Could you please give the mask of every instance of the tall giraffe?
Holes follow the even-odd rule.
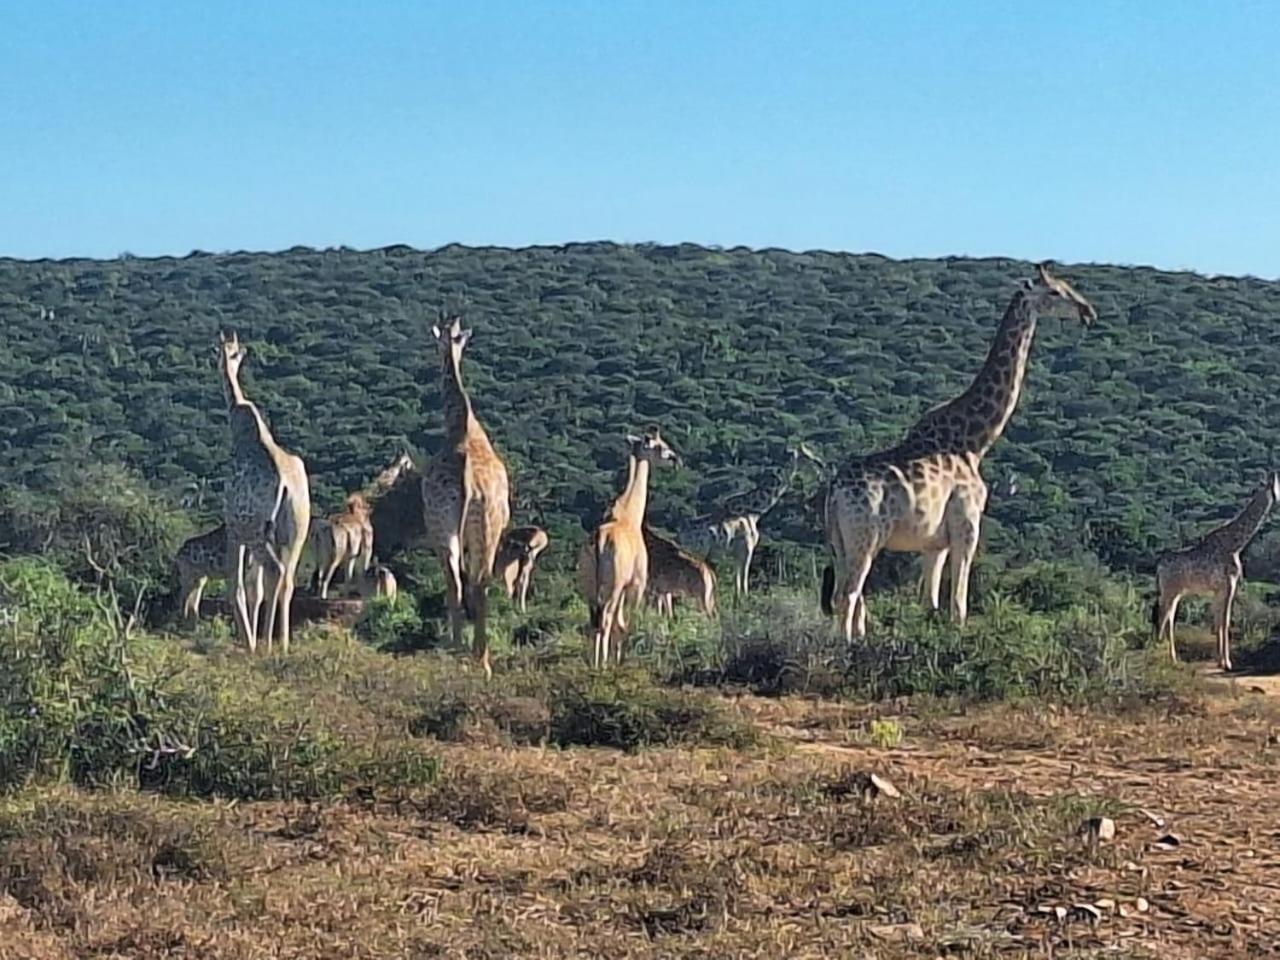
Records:
[[[1158,640],[1168,638],[1172,660],[1178,661],[1173,629],[1179,602],[1186,595],[1208,596],[1213,599],[1214,628],[1219,666],[1225,671],[1232,670],[1229,639],[1231,610],[1243,573],[1241,554],[1257,533],[1280,496],[1280,474],[1273,473],[1235,517],[1211,531],[1193,546],[1163,555],[1158,561],[1156,576],[1159,595],[1151,613]]]
[[[648,484],[651,463],[675,467],[681,459],[662,438],[656,426],[642,436],[628,436],[629,455],[627,484],[606,513],[606,518],[583,544],[578,557],[579,586],[590,609],[590,626],[593,636],[592,665],[597,668],[605,666],[610,658],[610,642],[618,635],[613,649],[615,662],[622,660],[621,637],[627,628],[626,605],[638,608],[644,597],[648,579],[648,558],[643,529],[648,500]]]
[[[439,347],[441,367],[441,392],[445,429],[444,447],[422,468],[421,491],[426,544],[439,556],[446,580],[446,598],[454,644],[462,646],[464,616],[473,622],[473,654],[487,677],[492,675],[487,636],[487,586],[493,574],[496,555],[510,517],[508,473],[476,416],[462,380],[462,356],[473,332],[462,328],[459,316],[442,316],[432,331]]]
[[[791,450],[789,468],[769,486],[763,486],[724,498],[712,511],[693,518],[681,526],[677,540],[684,546],[706,555],[722,550],[729,550],[735,569],[735,596],[745,596],[749,591],[750,568],[761,537],[759,525],[764,516],[774,509],[790,489],[798,472],[802,457],[816,464],[822,463],[803,443]]]
[[[227,541],[228,592],[232,601],[238,637],[253,651],[257,649],[260,608],[264,597],[269,597],[265,635],[268,650],[278,635],[282,651],[287,653],[291,636],[290,614],[297,567],[310,527],[310,498],[308,477],[302,458],[279,447],[256,405],[246,399],[239,382],[239,372],[247,351],[233,331],[230,338],[220,335],[222,381],[228,404],[232,454],[226,474],[224,516]],[[246,579],[253,574],[257,587],[250,590]]]
[[[1070,313],[1087,326],[1098,317],[1093,306],[1067,283],[1050,275],[1047,264],[1040,264],[1035,279],[1022,282],[1008,304],[984,364],[968,389],[952,400],[929,409],[896,447],[847,462],[828,483],[823,513],[826,539],[834,557],[831,572],[824,574],[822,605],[826,613],[841,607],[845,640],[866,635],[865,580],[881,549],[923,553],[921,588],[933,609],[937,609],[943,567],[950,556],[952,618],[959,625],[967,620],[969,577],[988,493],[979,471],[982,458],[1002,434],[1018,402],[1038,316],[1043,313]]]

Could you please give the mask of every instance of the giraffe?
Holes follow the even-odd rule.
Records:
[[[761,537],[759,523],[784,497],[796,477],[802,457],[816,464],[822,463],[803,443],[790,451],[790,462],[788,470],[770,486],[747,491],[726,498],[712,511],[687,521],[679,531],[679,542],[705,555],[721,550],[730,550],[735,570],[735,595],[740,597],[748,595],[750,568]]]
[[[496,560],[496,568],[500,571],[508,598],[516,602],[521,613],[527,613],[527,594],[537,558],[548,547],[549,537],[544,530],[535,525],[511,528],[505,535]]]
[[[315,558],[318,593],[321,599],[327,599],[332,580],[339,567],[345,564],[346,582],[352,583],[357,559],[360,563],[362,574],[368,573],[373,561],[374,535],[369,504],[361,492],[348,495],[343,511],[312,522],[308,538]]]
[[[677,466],[681,459],[661,437],[657,428],[653,427],[642,436],[629,435],[628,479],[625,487],[610,507],[604,520],[583,544],[578,557],[578,583],[591,611],[590,626],[593,635],[592,666],[600,669],[609,662],[611,640],[619,633],[614,652],[615,662],[622,662],[621,635],[627,628],[626,605],[638,606],[645,594],[648,575],[648,556],[642,530],[648,499],[648,484],[651,464]]]
[[[473,655],[488,678],[492,674],[487,637],[487,585],[492,576],[498,547],[510,517],[510,490],[507,470],[475,415],[461,376],[462,355],[473,333],[462,328],[459,316],[442,316],[432,331],[439,349],[441,365],[441,391],[445,428],[445,446],[422,468],[421,493],[426,543],[436,552],[446,576],[446,597],[454,645],[462,646],[464,616],[473,622]]]
[[[660,613],[670,616],[674,614],[674,597],[681,596],[693,598],[704,614],[710,617],[715,616],[715,599],[716,577],[710,564],[685,550],[674,541],[655,532],[646,525],[642,530],[648,557],[648,594],[654,601]]]
[[[822,607],[829,614],[841,607],[845,640],[866,635],[865,580],[880,550],[923,553],[921,592],[936,611],[943,570],[950,558],[952,620],[962,626],[967,619],[969,578],[988,492],[979,470],[982,458],[1002,434],[1019,400],[1038,315],[1045,313],[1074,313],[1086,327],[1097,319],[1095,308],[1066,282],[1052,276],[1042,262],[1034,279],[1021,282],[1010,301],[980,372],[962,395],[928,410],[897,446],[849,461],[828,481],[823,514],[826,541],[833,555],[833,566],[823,576]]]
[[[1173,629],[1179,602],[1186,595],[1208,596],[1213,599],[1214,628],[1217,645],[1218,664],[1224,672],[1232,670],[1229,639],[1231,610],[1243,572],[1241,553],[1258,532],[1280,495],[1280,474],[1272,473],[1243,509],[1231,520],[1212,530],[1193,546],[1166,554],[1158,560],[1156,575],[1158,598],[1153,606],[1152,615],[1157,640],[1168,638],[1172,660],[1178,661]]]
[[[224,522],[213,529],[189,538],[179,547],[174,561],[179,583],[178,592],[181,599],[183,618],[190,623],[199,619],[200,603],[204,588],[210,578],[224,576],[227,569],[226,527]]]
[[[227,534],[227,584],[233,607],[238,637],[254,652],[258,644],[260,607],[265,596],[269,599],[264,635],[269,650],[277,636],[283,652],[288,652],[291,635],[290,615],[297,567],[310,527],[310,496],[308,476],[302,458],[279,447],[256,405],[246,399],[239,382],[239,372],[247,351],[233,331],[230,338],[220,333],[221,371],[229,411],[232,451],[224,486],[224,518]],[[251,591],[246,580],[252,573],[257,586]]]

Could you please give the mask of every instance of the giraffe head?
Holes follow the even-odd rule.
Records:
[[[233,381],[237,380],[240,368],[247,354],[247,350],[238,339],[238,334],[233,331],[229,337],[223,332],[219,333],[220,349],[220,366],[228,378]]]
[[[345,502],[345,506],[348,513],[354,516],[361,517],[365,517],[369,516],[371,509],[365,497],[359,491],[348,495]]]
[[[1097,320],[1097,313],[1093,305],[1065,281],[1050,274],[1047,261],[1037,265],[1037,275],[1035,279],[1023,281],[1024,301],[1031,309],[1043,314],[1075,314],[1086,327]]]
[[[447,315],[441,310],[437,324],[433,325],[432,332],[440,348],[442,359],[448,359],[455,365],[460,364],[463,352],[471,338],[473,332],[469,329],[463,329],[460,315],[455,314]]]
[[[652,426],[642,436],[628,435],[627,440],[633,455],[638,459],[662,466],[679,466],[682,462],[679,456],[661,437],[657,426]]]

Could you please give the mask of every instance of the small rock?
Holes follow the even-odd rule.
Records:
[[[1115,821],[1107,817],[1094,817],[1085,821],[1081,826],[1079,832],[1095,842],[1109,841],[1115,838],[1116,830]]]
[[[1094,904],[1099,910],[1106,911],[1114,911],[1116,908],[1116,901],[1110,898],[1102,898],[1098,900]]]
[[[1073,914],[1087,920],[1091,923],[1097,923],[1101,921],[1102,917],[1102,913],[1097,907],[1092,904],[1086,903],[1078,903],[1072,905],[1072,910]]]
[[[923,929],[919,923],[911,922],[906,924],[874,925],[867,928],[869,933],[878,938],[885,940],[903,941],[922,940],[925,935]]]
[[[1165,824],[1163,817],[1151,811],[1139,808],[1139,812],[1149,820],[1152,824],[1158,828],[1162,828]]]
[[[869,784],[873,791],[883,795],[891,799],[897,799],[901,797],[900,791],[889,780],[872,772],[869,777]]]
[[[1139,913],[1146,913],[1149,909],[1149,903],[1144,897],[1138,897],[1135,902],[1135,907]]]
[[[1155,841],[1152,845],[1155,849],[1165,851],[1174,849],[1180,846],[1182,842],[1180,838],[1173,834],[1169,833],[1162,836]]]

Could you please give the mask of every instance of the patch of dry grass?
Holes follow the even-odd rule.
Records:
[[[1022,957],[1245,957],[1270,951],[1280,919],[1274,840],[1280,833],[1280,713],[1269,698],[1242,694],[1120,715],[1034,706],[967,708],[911,701],[856,708],[796,699],[739,698],[734,706],[773,736],[763,747],[675,746],[636,751],[522,746],[483,737],[438,742],[440,782],[387,796],[324,802],[185,802],[124,792],[92,794],[65,788],[27,791],[0,804],[0,954],[6,957],[564,957]],[[1077,831],[1083,821],[1101,814],[1116,820],[1117,839],[1098,844]],[[889,748],[862,734],[877,717],[901,726],[901,743]],[[867,788],[871,772],[888,779],[902,794],[897,798]]]

